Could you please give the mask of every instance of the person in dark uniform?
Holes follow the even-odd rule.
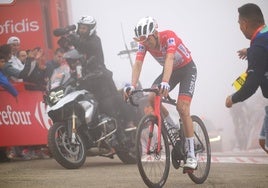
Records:
[[[246,72],[247,75],[244,83],[238,91],[233,94],[228,96],[226,100],[225,104],[227,108],[231,108],[233,104],[244,101],[250,97],[256,92],[258,88],[261,88],[262,93],[265,98],[268,98],[268,28],[265,24],[264,18],[261,10],[256,4],[248,3],[238,8],[239,16],[238,22],[241,30],[245,37],[250,40],[250,47],[239,51],[238,52],[239,57],[243,59],[247,58],[248,62],[248,66]],[[260,145],[268,154],[268,105],[264,108],[266,113],[265,117],[259,140]]]
[[[99,108],[101,112],[109,116],[116,118],[118,125],[125,128],[129,128],[130,124],[135,117],[135,112],[133,111],[131,113],[124,101],[115,84],[113,78],[113,73],[105,67],[103,50],[101,40],[96,31],[96,26],[97,24],[95,18],[91,16],[81,16],[78,22],[78,27],[76,32],[77,36],[72,38],[72,43],[77,51],[84,56],[85,62],[83,66],[83,75],[96,72],[102,72],[101,76],[94,78],[87,79],[81,83],[82,87],[83,88],[89,91],[94,95],[97,100],[99,104]],[[90,60],[93,58],[93,61]]]

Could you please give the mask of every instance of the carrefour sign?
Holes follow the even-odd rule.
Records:
[[[52,124],[52,122],[48,115],[46,111],[46,106],[43,102],[43,93],[40,91],[31,91],[20,89],[17,99],[4,90],[0,90],[0,98],[6,100],[0,100],[0,146],[23,145],[38,145],[47,144],[47,134],[48,130]]]

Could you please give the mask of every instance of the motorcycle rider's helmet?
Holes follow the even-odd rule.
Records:
[[[81,16],[78,21],[78,28],[79,30],[79,26],[82,25],[87,25],[89,29],[89,36],[90,36],[96,32],[96,23],[97,25],[95,18],[91,16],[85,15],[86,16]]]
[[[139,42],[145,41],[148,37],[150,35],[154,34],[154,33],[158,27],[158,25],[155,19],[149,16],[148,16],[139,20],[139,21],[136,26],[134,30],[135,34],[134,40],[138,41]]]

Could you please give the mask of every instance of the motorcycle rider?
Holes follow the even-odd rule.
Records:
[[[118,91],[116,86],[113,80],[113,75],[111,71],[107,69],[104,62],[104,58],[101,40],[96,31],[96,27],[97,23],[94,17],[85,15],[87,16],[81,16],[78,22],[78,28],[76,32],[77,35],[72,37],[71,41],[75,48],[81,54],[83,54],[86,61],[82,66],[84,75],[90,73],[98,72],[102,72],[103,74],[96,78],[88,80],[82,81],[81,87],[93,93],[99,104],[99,109],[107,115],[116,118],[118,125],[126,128],[127,122],[131,122],[132,118],[135,114],[127,114],[127,107],[124,102]],[[94,60],[89,62],[89,59],[92,59],[94,56]]]

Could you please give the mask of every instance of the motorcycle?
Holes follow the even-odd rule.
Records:
[[[124,164],[132,164],[136,163],[135,156],[135,141],[136,127],[124,128],[118,125],[119,120],[108,116],[98,110],[98,102],[90,92],[79,87],[79,83],[87,79],[95,78],[104,74],[101,71],[88,74],[82,77],[80,64],[77,68],[80,72],[75,77],[66,71],[62,76],[55,76],[56,80],[50,80],[49,88],[47,92],[44,96],[45,103],[48,105],[47,112],[53,123],[48,132],[48,147],[53,157],[59,164],[68,169],[76,169],[81,167],[85,162],[87,156],[100,156],[113,158],[115,153]]]

